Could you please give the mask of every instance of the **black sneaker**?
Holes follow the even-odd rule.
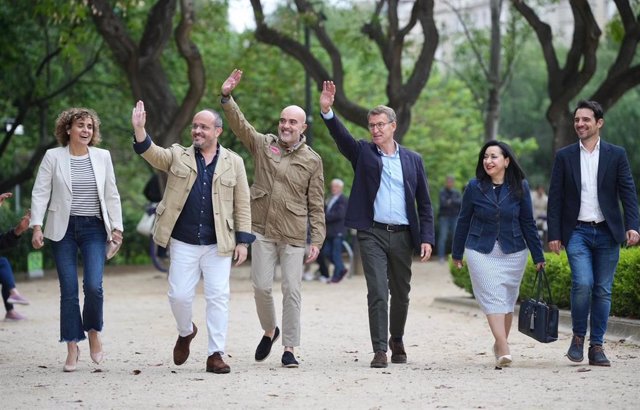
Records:
[[[282,362],[282,366],[288,368],[297,368],[299,365],[293,353],[289,351],[285,351],[283,354],[281,361]]]
[[[612,365],[606,356],[603,349],[601,345],[591,345],[588,350],[588,355],[589,365],[609,367]]]
[[[567,353],[567,357],[574,362],[582,362],[584,358],[583,356],[584,344],[584,337],[582,336],[573,335],[570,347]]]
[[[272,338],[266,337],[268,336],[263,336],[256,349],[255,356],[255,360],[260,362],[266,359],[270,354],[273,343],[276,342],[279,337],[280,333],[279,329],[276,325],[274,336]]]

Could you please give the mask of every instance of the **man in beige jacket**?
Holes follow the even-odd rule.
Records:
[[[306,114],[299,106],[288,106],[281,111],[277,135],[260,133],[247,121],[230,94],[240,81],[243,72],[235,69],[221,87],[222,106],[230,128],[252,155],[255,162],[254,180],[251,189],[252,229],[257,238],[252,248],[252,259],[251,274],[257,311],[264,334],[256,350],[255,361],[263,361],[269,355],[273,344],[279,337],[280,331],[277,325],[272,289],[276,265],[279,259],[282,272],[283,311],[282,326],[284,352],[281,360],[284,367],[299,367],[293,351],[300,343],[301,284],[304,255],[308,228],[310,232],[310,248],[306,264],[316,260],[325,237],[323,168],[321,158],[305,142]]]
[[[167,184],[162,201],[157,206],[153,238],[156,243],[162,246],[170,245],[171,262],[169,272],[169,301],[176,321],[179,334],[173,353],[174,364],[181,365],[188,359],[190,342],[197,333],[197,327],[192,322],[192,307],[196,286],[202,273],[204,284],[208,337],[208,357],[205,371],[216,373],[230,373],[230,368],[223,360],[228,322],[229,280],[232,256],[236,266],[246,261],[248,245],[256,238],[250,233],[251,225],[249,190],[243,159],[238,155],[218,144],[218,138],[222,131],[222,120],[219,114],[212,110],[199,111],[193,118],[191,129],[193,144],[187,148],[175,143],[169,148],[162,148],[154,144],[145,130],[146,116],[143,102],[139,101],[131,114],[135,135],[134,150],[154,167],[168,174]]]

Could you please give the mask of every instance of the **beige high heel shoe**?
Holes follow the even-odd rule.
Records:
[[[102,344],[100,338],[99,332],[95,331],[96,330],[92,330],[88,333],[95,332],[96,338],[98,343],[100,347],[99,351],[94,353],[92,350],[92,345],[91,341],[92,339],[93,338],[89,337],[90,352],[90,356],[92,360],[95,364],[100,364],[104,358],[104,353],[102,350]]]
[[[80,352],[79,346],[76,345],[76,350],[77,348],[76,354],[76,358],[75,363],[71,364],[67,364],[67,362],[66,361],[63,367],[63,372],[73,372],[77,369],[77,365],[79,360]]]

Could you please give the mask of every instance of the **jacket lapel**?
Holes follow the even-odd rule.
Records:
[[[577,143],[573,145],[572,151],[573,149],[572,155],[569,156],[571,169],[576,185],[577,192],[580,193],[581,191],[581,175],[580,156],[581,158],[580,151],[580,145],[581,144]]]
[[[71,156],[68,144],[62,151],[61,149],[61,154],[58,159],[57,164],[59,170],[63,178],[63,179],[69,190],[69,192],[72,192],[72,186],[70,164]]]
[[[214,182],[221,176],[229,170],[231,166],[230,161],[227,160],[229,153],[225,148],[220,145],[219,151],[218,153],[219,157],[217,160],[213,177]]]
[[[600,147],[598,167],[597,176],[597,186],[599,191],[601,187],[604,180],[604,177],[608,168],[611,157],[610,152],[610,146],[601,140],[600,141]]]
[[[93,147],[89,147],[88,151],[89,151],[90,162],[93,170],[99,197],[101,200],[104,196],[104,189],[105,181],[106,177],[104,164],[100,160],[99,156]]]
[[[181,158],[182,162],[190,168],[197,173],[197,166],[195,156],[195,149],[193,145],[191,145],[185,150],[181,153]]]

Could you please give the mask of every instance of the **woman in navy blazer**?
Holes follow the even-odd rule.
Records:
[[[486,143],[480,152],[476,169],[476,178],[470,180],[465,190],[453,242],[452,256],[454,264],[460,269],[463,265],[462,258],[466,248],[469,268],[474,294],[487,319],[494,338],[493,349],[497,367],[508,366],[512,360],[508,343],[508,337],[512,322],[514,308],[528,255],[527,248],[531,251],[532,256],[538,270],[544,266],[544,255],[533,216],[529,187],[524,174],[509,146],[502,142],[493,140]]]

